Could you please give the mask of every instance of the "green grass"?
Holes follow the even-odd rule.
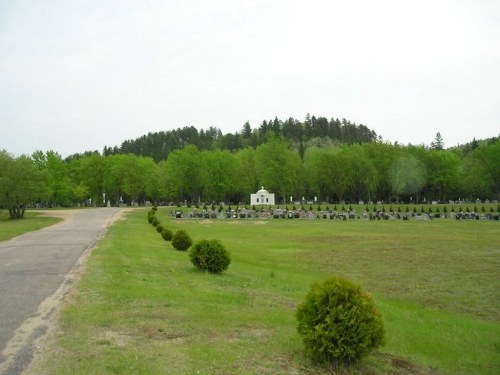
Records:
[[[26,211],[23,219],[11,220],[7,210],[0,210],[0,242],[20,235],[32,231],[38,230],[61,221],[61,219],[52,217],[40,216],[39,213],[31,211]]]
[[[428,373],[457,374],[497,374],[500,370],[500,287],[498,271],[500,267],[500,231],[498,222],[468,221],[396,222],[279,220],[205,221],[167,219],[166,210],[160,209],[157,214],[164,225],[172,230],[185,229],[194,240],[217,238],[231,251],[232,263],[224,274],[216,276],[195,271],[186,253],[174,250],[146,221],[146,211],[138,210],[113,226],[89,259],[88,267],[69,306],[62,313],[55,347],[39,373],[106,374],[330,374],[332,369],[315,367],[305,358],[301,340],[296,331],[295,311],[314,281],[320,281],[330,275],[344,275],[372,293],[382,313],[387,333],[387,343],[381,350],[350,369],[340,369],[340,373],[393,374]]]

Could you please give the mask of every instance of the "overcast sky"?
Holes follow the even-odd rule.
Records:
[[[302,1],[282,0],[1,0],[0,5],[0,147],[16,155],[41,150],[54,150],[64,155],[116,145],[147,133],[187,126],[206,129],[211,126],[219,127],[224,133],[240,131],[246,120],[256,129],[264,119],[293,117],[302,121],[306,114],[347,119],[367,126],[388,141],[429,145],[439,131],[448,147],[483,138],[498,136],[500,132],[500,1],[496,0],[308,0]]]

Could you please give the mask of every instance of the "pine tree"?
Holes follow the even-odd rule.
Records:
[[[431,148],[435,150],[443,150],[444,148],[444,143],[441,135],[440,132],[437,132],[435,138],[433,142],[431,142]]]

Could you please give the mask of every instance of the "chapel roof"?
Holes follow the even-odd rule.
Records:
[[[269,192],[263,188],[265,187],[263,185],[261,189],[261,190],[258,191],[257,194],[269,194]]]

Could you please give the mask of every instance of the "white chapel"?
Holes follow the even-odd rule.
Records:
[[[253,205],[275,205],[275,195],[274,193],[270,193],[262,187],[262,189],[253,194],[250,195],[250,204]]]

